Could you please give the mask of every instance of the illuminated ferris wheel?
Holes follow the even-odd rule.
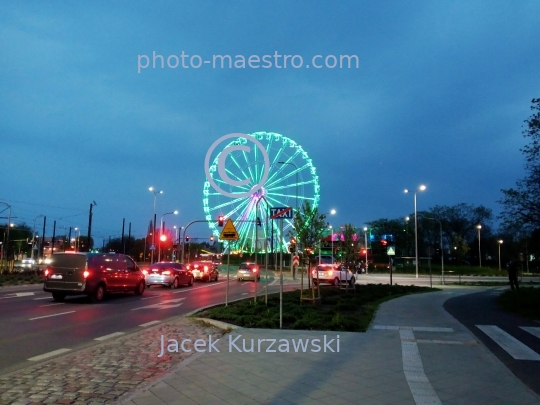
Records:
[[[246,196],[238,197],[228,197],[215,190],[207,179],[204,183],[203,192],[203,207],[212,234],[218,238],[222,229],[214,223],[220,215],[233,220],[240,238],[235,244],[235,249],[250,252],[255,251],[255,241],[258,240],[258,251],[285,249],[289,239],[288,235],[293,226],[293,220],[283,219],[283,233],[278,229],[280,221],[271,221],[269,217],[269,207],[302,207],[304,201],[308,201],[314,207],[318,206],[320,188],[315,168],[307,153],[293,140],[280,134],[269,132],[257,132],[251,134],[265,149],[269,159],[269,169],[265,167],[265,160],[262,152],[257,148],[253,148],[251,154],[239,150],[225,155],[224,166],[228,182],[221,178],[218,168],[219,156],[231,146],[248,144],[248,140],[241,137],[232,139],[215,157],[209,169],[209,173],[215,184],[228,193],[239,194],[251,191],[255,184],[259,184],[258,189]],[[237,185],[249,179],[251,181],[247,184]],[[265,227],[268,220],[268,229]],[[266,180],[261,183],[266,175]],[[268,207],[264,200],[268,202]]]

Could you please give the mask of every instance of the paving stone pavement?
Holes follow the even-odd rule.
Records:
[[[164,375],[194,353],[165,354],[159,359],[160,336],[164,335],[178,339],[208,339],[209,335],[219,338],[224,332],[220,329],[182,317],[167,322],[84,349],[31,366],[0,377],[0,405],[30,405],[52,404],[79,405],[111,403],[123,395]]]

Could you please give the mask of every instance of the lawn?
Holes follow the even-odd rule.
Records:
[[[509,290],[503,293],[497,298],[497,302],[505,309],[531,319],[540,320],[540,289],[531,287],[520,287],[520,290]]]
[[[36,284],[43,283],[43,276],[38,275],[34,272],[30,272],[24,273],[19,273],[0,274],[0,286],[17,285],[32,284]]]
[[[308,330],[344,331],[362,332],[366,331],[379,304],[385,301],[409,294],[433,291],[438,290],[424,287],[377,284],[356,286],[356,292],[343,290],[329,286],[321,286],[321,305],[314,305],[306,301],[300,302],[300,290],[283,293],[283,329]],[[222,321],[244,327],[274,329],[279,328],[279,294],[268,295],[268,305],[265,305],[263,296],[255,305],[252,298],[232,303],[227,307],[220,306],[209,309],[195,315],[197,317],[204,317]]]

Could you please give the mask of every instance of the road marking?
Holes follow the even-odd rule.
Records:
[[[414,340],[414,334],[412,329],[403,329],[399,331],[401,340],[403,368],[403,371],[416,404],[419,405],[443,405],[430,382],[424,370],[422,361],[417,344]]]
[[[538,338],[540,338],[540,327],[519,327],[522,329],[528,332]]]
[[[51,357],[64,353],[71,351],[71,349],[63,348],[54,351],[37,356],[27,359],[30,361],[38,361]]]
[[[7,294],[8,296],[1,297],[0,299],[17,298],[19,297],[32,296],[36,294],[33,292],[20,292],[18,293],[13,293]]]
[[[153,309],[166,309],[170,308],[177,307],[183,304],[183,303],[179,302],[183,300],[186,298],[177,298],[179,299],[166,300],[159,303],[147,306],[131,309],[132,311],[135,310],[152,308]]]
[[[227,281],[220,281],[222,282],[217,282],[212,284],[199,287],[185,289],[178,291],[173,292],[173,294],[182,293],[204,288],[212,287],[223,283]]]
[[[93,339],[99,341],[103,341],[108,339],[123,335],[126,334],[123,332],[117,332],[97,338]]]
[[[46,318],[51,317],[67,314],[77,312],[75,311],[70,311],[66,312],[60,313],[44,316],[40,317],[31,318],[28,320],[34,320]]]
[[[515,359],[520,360],[533,360],[540,361],[540,355],[500,328],[494,325],[475,325],[481,330],[504,350]]]
[[[38,307],[46,307],[58,305],[63,305],[66,303],[53,303],[51,304],[41,305]]]
[[[35,298],[32,300],[41,300],[48,299],[52,299],[52,296],[47,296],[49,297]]]
[[[162,322],[158,320],[154,320],[156,321],[152,321],[144,324],[138,325],[141,327],[146,327],[156,324],[160,323]]]
[[[142,298],[142,300],[146,300],[148,299],[161,297],[161,295],[155,295],[153,296]]]

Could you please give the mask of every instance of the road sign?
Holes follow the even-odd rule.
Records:
[[[395,247],[393,246],[387,246],[387,255],[393,255],[391,256],[395,255]]]
[[[220,238],[222,240],[237,240],[239,239],[239,235],[231,219],[229,218],[225,224],[225,225],[221,233]]]
[[[151,244],[149,248],[149,250],[155,250],[156,249],[155,244]]]
[[[286,219],[291,219],[293,218],[293,214],[292,207],[277,207],[275,208],[270,208],[271,219],[283,218]]]
[[[299,266],[299,256],[294,256],[293,259],[293,266],[297,266],[295,267]]]

